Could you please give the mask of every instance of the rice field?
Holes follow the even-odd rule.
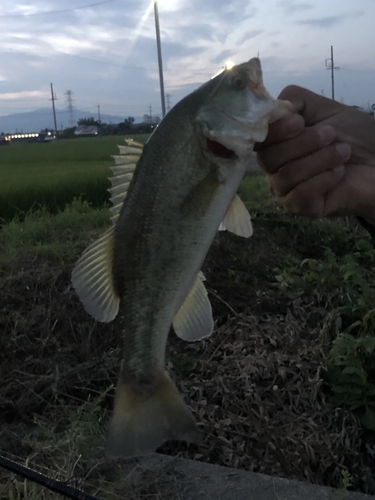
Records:
[[[26,143],[14,142],[8,146],[0,149],[0,221],[8,221],[17,216],[22,218],[24,214],[43,207],[52,212],[63,208],[75,198],[79,197],[96,206],[104,204],[108,199],[107,189],[109,185],[108,177],[110,173],[109,167],[113,161],[110,155],[117,154],[117,144],[121,144],[124,139],[123,135],[60,140],[48,143]],[[147,138],[147,134],[133,137],[142,141]]]

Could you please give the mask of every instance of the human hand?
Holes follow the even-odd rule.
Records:
[[[257,158],[263,169],[267,172],[272,192],[276,195],[287,210],[295,214],[316,217],[354,215],[360,216],[375,224],[375,119],[363,112],[328,99],[296,86],[289,86],[284,89],[278,98],[290,100],[295,106],[299,114],[289,116],[270,125],[269,133],[264,143],[257,145]]]

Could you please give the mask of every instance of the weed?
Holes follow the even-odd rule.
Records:
[[[330,248],[325,248],[323,259],[305,259],[301,262],[291,259],[290,265],[278,271],[276,278],[278,287],[289,297],[314,297],[318,303],[329,294],[330,303],[336,310],[335,324],[340,333],[333,343],[326,379],[332,392],[331,402],[337,406],[352,411],[359,416],[363,425],[369,429],[375,430],[375,338],[374,334],[375,320],[375,279],[374,275],[375,265],[375,252],[369,240],[364,238],[353,242],[353,252],[339,256]]]
[[[61,260],[69,259],[87,244],[93,233],[95,237],[109,225],[109,212],[106,208],[96,209],[87,202],[77,198],[67,205],[64,210],[58,210],[55,215],[51,215],[47,209],[43,208],[36,211],[29,211],[23,218],[16,217],[11,222],[4,226],[0,232],[0,267],[9,271],[9,266],[18,262],[21,256],[33,253],[36,260],[40,255]]]
[[[333,393],[331,400],[335,405],[349,410],[357,414],[360,418],[363,425],[370,430],[375,430],[375,336],[369,336],[357,338],[347,333],[341,333],[334,342],[330,358],[330,364],[328,367],[327,380]]]

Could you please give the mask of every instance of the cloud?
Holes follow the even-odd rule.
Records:
[[[19,100],[34,98],[43,98],[48,99],[49,95],[50,94],[46,91],[35,90],[31,91],[12,92],[4,93],[0,93],[0,101]]]
[[[233,50],[231,50],[227,49],[222,51],[214,57],[211,59],[211,63],[216,64],[223,64],[226,60],[232,56],[233,56]]]
[[[280,0],[278,3],[279,7],[283,9],[285,14],[289,15],[294,13],[313,9],[314,5],[311,3],[298,3],[298,0]]]
[[[254,38],[265,32],[264,31],[263,29],[253,29],[255,30],[246,31],[246,33],[241,36],[238,41],[239,46],[240,45]]]
[[[324,29],[332,27],[339,24],[348,19],[352,19],[354,17],[358,17],[364,14],[364,11],[358,11],[350,13],[342,14],[334,16],[329,16],[317,18],[313,18],[300,20],[295,21],[295,24],[316,28],[320,28]]]
[[[2,64],[0,70],[0,92],[4,95],[18,95],[20,99],[2,99],[0,113],[11,108],[26,110],[34,109],[42,102],[50,107],[50,81],[59,97],[58,105],[65,106],[64,92],[69,88],[74,92],[77,107],[93,111],[100,102],[102,113],[143,115],[151,104],[155,113],[159,113],[160,100],[153,6],[152,0],[118,0],[86,8],[79,8],[102,0],[65,0],[60,6],[55,0],[0,0],[0,52]],[[372,54],[369,49],[375,44],[375,36],[371,30],[371,20],[375,15],[375,0],[360,0],[367,15],[355,20],[362,12],[354,12],[353,1],[327,2],[323,0],[230,0],[159,0],[159,9],[164,72],[166,91],[174,103],[216,73],[228,58],[239,64],[259,52],[268,77],[275,82],[284,76],[291,80],[313,68],[319,67],[332,40],[329,28],[341,27],[345,20],[358,35],[350,41],[343,30],[336,30],[334,43],[341,52],[340,63],[342,67],[361,54],[361,66],[372,68]],[[317,27],[320,31],[318,38],[316,34]]]

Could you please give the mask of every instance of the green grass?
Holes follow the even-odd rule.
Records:
[[[32,254],[35,258],[44,257],[59,261],[70,260],[83,246],[87,246],[91,239],[95,239],[101,231],[106,230],[110,224],[110,216],[109,211],[106,207],[100,208],[94,208],[86,201],[75,199],[72,203],[66,206],[64,210],[57,210],[56,214],[50,214],[48,210],[44,208],[29,212],[22,218],[17,217],[7,224],[3,226],[0,232],[0,267],[8,271],[12,266],[17,264],[24,256]]]
[[[19,143],[15,142],[1,150],[0,163],[0,220],[9,221],[16,215],[23,215],[28,212],[43,207],[52,212],[63,208],[75,198],[80,197],[96,206],[102,206],[108,199],[108,192],[110,171],[109,166],[113,164],[111,156],[118,153],[117,144],[123,143],[124,137],[117,136],[99,137],[61,140],[48,143]],[[133,137],[137,140],[145,141],[146,135]]]

